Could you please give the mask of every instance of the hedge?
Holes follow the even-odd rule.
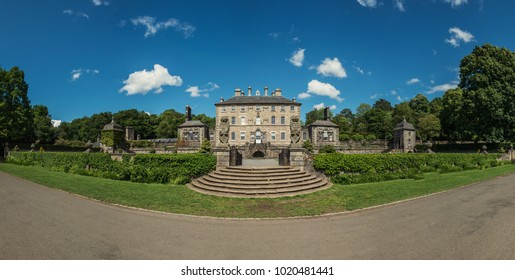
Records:
[[[497,160],[499,154],[345,154],[337,153],[335,154],[319,154],[315,156],[313,164],[315,169],[321,171],[332,178],[335,183],[356,182],[366,182],[387,180],[389,178],[393,179],[412,178],[420,178],[420,174],[424,172],[452,172],[478,168],[480,169],[504,164]]]
[[[177,154],[157,155],[153,154],[137,155],[132,157],[129,155],[124,155],[121,161],[112,160],[110,154],[98,153],[32,152],[11,152],[7,162],[15,164],[40,166],[52,170],[106,178],[112,179],[125,180],[148,183],[165,183],[184,184],[188,182],[193,178],[199,177],[208,173],[216,167],[216,157],[211,154]]]

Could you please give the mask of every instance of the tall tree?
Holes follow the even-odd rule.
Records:
[[[24,79],[24,72],[17,67],[13,67],[8,72],[0,67],[0,143],[8,142],[31,142],[33,139],[33,133],[32,129],[33,123],[33,115],[32,110],[28,96],[28,85]]]
[[[448,90],[442,97],[442,109],[440,113],[440,116],[442,133],[444,137],[454,141],[464,139],[465,135],[466,136],[471,134],[464,129],[464,127],[466,124],[463,120],[462,112],[463,102],[463,92],[461,88],[457,88]]]
[[[414,98],[409,101],[409,105],[418,116],[429,113],[430,111],[430,103],[427,98],[427,97],[422,94],[418,93]]]
[[[497,141],[510,140],[515,139],[515,98],[515,53],[505,48],[500,48],[487,44],[480,47],[476,46],[470,55],[464,57],[460,64],[460,82],[459,86],[463,91],[463,104],[461,117],[461,121],[466,122],[463,133],[476,140]]]
[[[42,105],[37,105],[33,107],[34,120],[33,125],[35,138],[42,143],[53,143],[55,135],[55,130],[52,124],[51,117],[46,106]]]
[[[393,108],[390,102],[382,98],[380,99],[379,99],[374,103],[373,108],[374,108],[385,111],[392,111],[393,109]]]
[[[184,122],[185,118],[184,114],[171,109],[164,111],[159,117],[159,123],[156,129],[157,138],[177,138],[178,126]]]
[[[439,136],[441,130],[440,119],[436,116],[432,114],[426,114],[428,115],[424,115],[419,118],[418,123],[417,133],[420,139],[424,141],[427,140],[431,140],[436,137]]]
[[[308,125],[312,123],[317,120],[322,120],[324,117],[324,108],[316,109],[314,108],[313,110],[307,113],[306,114],[306,125]],[[329,112],[329,118],[333,118],[333,114],[330,109]]]

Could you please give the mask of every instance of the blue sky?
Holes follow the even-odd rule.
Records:
[[[281,88],[284,96],[302,102],[303,115],[316,106],[331,106],[337,112],[345,108],[355,109],[360,103],[372,103],[379,98],[384,98],[395,104],[421,93],[425,94],[430,100],[443,94],[444,90],[455,87],[458,80],[459,61],[477,45],[487,43],[515,50],[515,0],[402,0],[228,1],[200,1],[56,0],[50,1],[28,0],[0,0],[0,67],[8,69],[16,65],[25,71],[31,103],[47,105],[53,119],[66,121],[100,112],[134,108],[156,114],[171,108],[183,112],[186,105],[191,105],[195,114],[203,113],[214,116],[214,103],[232,96],[235,88],[272,89]]]

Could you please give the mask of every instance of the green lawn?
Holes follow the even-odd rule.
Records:
[[[183,186],[135,183],[50,171],[40,167],[16,165],[1,163],[0,170],[43,185],[92,198],[105,202],[175,213],[207,216],[248,218],[261,217],[281,217],[306,216],[347,211],[388,203],[442,191],[509,174],[515,172],[515,165],[511,164],[483,170],[475,170],[445,174],[433,173],[425,174],[425,178],[421,180],[401,180],[373,183],[350,185],[335,185],[328,189],[311,194],[294,197],[267,199],[250,199],[215,197],[194,192]]]

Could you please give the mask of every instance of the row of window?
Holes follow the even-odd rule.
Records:
[[[280,140],[286,140],[286,132],[282,131],[279,135],[280,135]],[[276,140],[276,133],[277,132],[273,131],[271,133],[270,131],[270,136],[271,140]],[[246,132],[240,132],[240,140],[246,140]],[[232,131],[234,132],[231,132],[231,141],[235,141],[236,139],[236,132]]]
[[[240,108],[240,112],[245,112],[247,109],[247,107],[245,106],[239,106]],[[283,112],[287,111],[286,110],[286,106],[285,105],[281,105],[280,107],[280,111]],[[237,110],[237,106],[233,105],[235,106],[231,106],[231,112],[235,112]],[[261,111],[261,105],[255,105],[255,110],[257,111]],[[272,112],[276,111],[276,105],[271,105],[271,110]],[[290,106],[290,111],[295,111],[295,106],[293,105]],[[222,112],[226,112],[227,110],[226,106],[222,106]]]
[[[246,118],[245,116],[241,116],[240,119],[240,125],[246,125]],[[285,126],[286,122],[285,116],[281,116],[280,119],[280,124]],[[261,117],[256,117],[255,122],[256,125],[261,125]],[[277,117],[273,116],[271,118],[271,124],[274,125],[276,124],[276,118]],[[231,117],[231,124],[234,125],[236,124],[236,117],[232,116],[234,117]]]

